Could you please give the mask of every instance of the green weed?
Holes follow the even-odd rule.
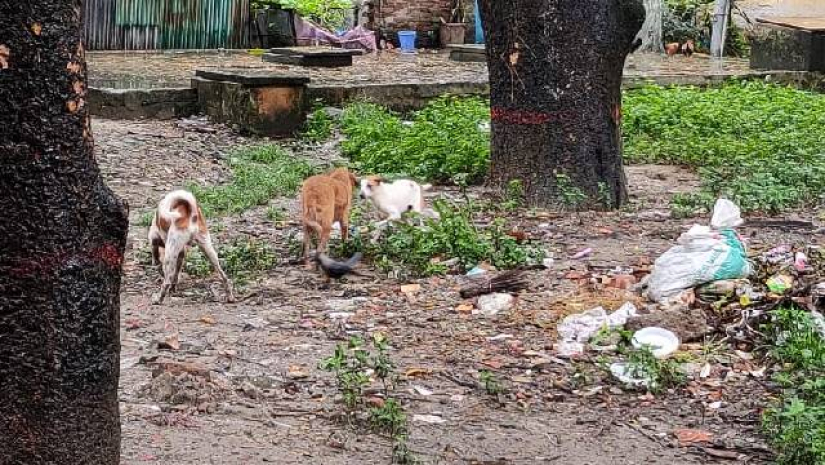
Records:
[[[289,216],[288,212],[284,208],[278,207],[269,207],[266,212],[267,219],[274,223],[278,223],[283,222],[288,220]]]
[[[371,344],[367,345],[362,338],[352,337],[347,344],[338,344],[332,356],[322,361],[320,365],[321,369],[335,373],[337,384],[349,416],[354,418],[361,414],[365,415],[370,428],[375,432],[389,435],[393,441],[393,463],[406,464],[417,463],[416,458],[407,445],[408,434],[407,415],[401,402],[392,396],[395,386],[395,366],[389,355],[389,341],[383,333],[374,333],[371,338]],[[371,383],[371,374],[381,382],[383,388],[384,400],[380,406],[371,407],[365,410],[367,403],[365,392]]]
[[[686,377],[680,368],[677,362],[670,360],[660,360],[655,357],[649,347],[643,347],[639,349],[628,352],[628,360],[627,364],[629,377],[648,380],[648,389],[653,393],[659,393],[664,390],[683,385],[686,381]]]
[[[825,186],[825,96],[759,82],[738,82],[711,89],[649,87],[626,92],[623,124],[625,159],[632,163],[660,163],[686,165],[698,168],[702,181],[702,192],[697,195],[680,196],[673,200],[679,214],[686,214],[701,209],[709,209],[715,199],[723,195],[735,201],[746,211],[775,212],[820,200]]]
[[[554,170],[554,175],[556,182],[556,189],[563,208],[567,210],[577,210],[587,201],[587,197],[582,190],[575,186],[569,176],[563,173]]]
[[[773,320],[764,330],[771,348],[769,354],[783,369],[774,376],[774,380],[782,389],[782,395],[763,413],[763,428],[777,452],[776,462],[781,465],[825,464],[825,342],[822,337],[820,326],[808,312],[792,307],[786,307],[773,312]]]
[[[495,396],[504,393],[504,389],[494,373],[487,370],[482,370],[479,374],[479,379],[483,386],[485,391],[488,395]]]
[[[297,158],[276,145],[261,145],[263,146],[246,147],[235,151],[229,158],[229,165],[232,171],[232,179],[229,184],[211,187],[192,185],[188,187],[198,200],[206,215],[210,216],[240,213],[255,206],[264,205],[274,197],[294,194],[304,179],[313,173],[313,168],[305,161]]]
[[[308,117],[303,131],[301,135],[304,139],[315,142],[319,142],[327,140],[332,136],[333,128],[333,121],[332,119],[323,108],[316,108]]]
[[[267,243],[262,241],[243,239],[239,239],[232,243],[218,245],[217,250],[224,270],[236,284],[243,285],[258,275],[266,272],[274,268],[278,262],[278,258],[273,248]],[[193,248],[187,256],[184,270],[188,275],[196,277],[208,277],[214,272],[210,263],[199,249]]]
[[[424,227],[402,221],[390,223],[381,233],[377,241],[362,242],[361,246],[365,256],[384,272],[394,271],[414,278],[448,273],[449,269],[445,262],[456,259],[460,271],[466,271],[483,262],[487,262],[500,269],[511,269],[532,262],[540,262],[543,257],[542,251],[529,245],[519,244],[517,240],[508,235],[504,219],[496,219],[488,228],[480,228],[474,223],[472,206],[466,205],[456,205],[437,200],[433,207],[440,213],[440,220],[424,219]]]
[[[141,214],[137,222],[137,226],[146,227],[150,227],[154,219],[155,212],[153,209],[152,211],[148,211]]]
[[[414,115],[410,124],[405,124],[399,116],[373,104],[359,103],[346,108],[342,118],[342,130],[347,138],[342,145],[343,153],[350,158],[361,172],[409,176],[439,183],[449,183],[458,175],[466,176],[469,183],[478,183],[486,175],[490,154],[489,134],[479,128],[479,123],[489,120],[489,108],[486,102],[478,98],[465,98],[443,97],[432,102]]]

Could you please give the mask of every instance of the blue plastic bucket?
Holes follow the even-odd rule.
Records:
[[[415,44],[417,35],[417,31],[399,31],[398,36],[400,44],[401,52],[406,53],[415,53]]]

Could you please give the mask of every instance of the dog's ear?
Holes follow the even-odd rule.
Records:
[[[354,173],[350,172],[348,173],[350,178],[350,179],[353,186],[358,186],[359,184],[360,183],[358,178],[356,177]]]

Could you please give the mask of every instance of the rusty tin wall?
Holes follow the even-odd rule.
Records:
[[[85,33],[87,48],[93,50],[129,50],[242,48],[248,47],[249,0],[86,0],[84,9],[85,15]]]

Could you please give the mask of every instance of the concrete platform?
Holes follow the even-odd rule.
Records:
[[[363,50],[355,50],[335,48],[319,47],[287,47],[285,48],[274,48],[270,50],[262,56],[263,62],[285,64],[306,67],[319,67],[332,68],[353,66],[353,56],[359,56],[363,54]]]
[[[750,66],[757,69],[774,69],[819,72],[825,72],[825,18],[791,18],[778,17],[774,18],[758,18],[758,26],[753,30]]]
[[[486,52],[484,44],[466,44],[464,45],[452,45],[447,48],[450,54],[450,59],[457,62],[473,62],[486,63]]]
[[[486,64],[478,62],[457,62],[450,59],[451,51],[435,53],[423,52],[414,56],[388,53],[353,56],[354,66],[341,68],[308,68],[290,65],[262,63],[261,57],[243,52],[221,53],[196,52],[156,53],[89,52],[90,84],[92,91],[90,102],[94,114],[115,118],[172,118],[203,111],[207,101],[199,94],[201,81],[224,81],[246,89],[284,86],[302,89],[304,105],[319,99],[329,105],[342,105],[355,100],[369,100],[403,111],[421,108],[431,99],[446,93],[461,95],[489,95],[489,88]],[[749,68],[747,60],[735,59],[713,60],[703,55],[696,55],[692,58],[636,54],[628,57],[623,83],[627,89],[648,84],[705,86],[716,85],[730,79],[767,79],[809,89],[825,90],[825,79],[822,74],[799,71],[755,71]],[[479,54],[481,46],[458,48]]]

